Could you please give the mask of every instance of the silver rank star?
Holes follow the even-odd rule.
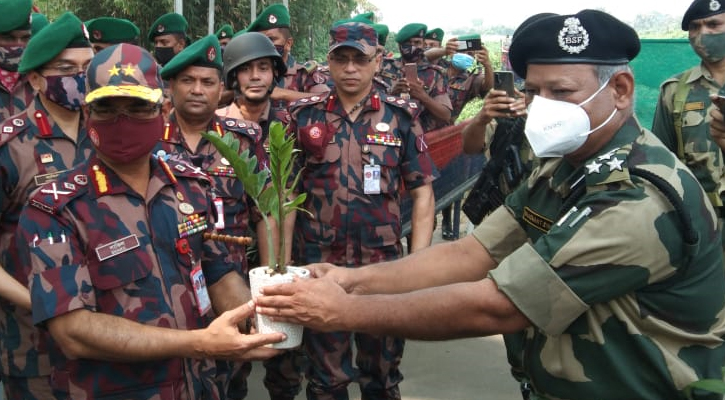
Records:
[[[617,150],[620,150],[617,148],[612,150],[598,157],[598,160],[603,161],[603,160],[607,160],[611,158]]]
[[[622,165],[624,161],[617,158],[613,158],[611,161],[607,162],[608,167],[609,165],[610,171],[618,170],[619,171],[623,171]]]
[[[587,170],[588,174],[599,173],[600,169],[603,165],[594,160],[589,164],[586,165]]]

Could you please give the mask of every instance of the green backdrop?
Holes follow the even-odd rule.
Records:
[[[691,48],[688,39],[641,39],[641,52],[630,64],[634,70],[636,85],[636,114],[644,128],[651,129],[654,114],[659,93],[659,87],[664,80],[676,74],[699,64],[700,60]]]

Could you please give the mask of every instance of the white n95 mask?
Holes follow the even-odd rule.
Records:
[[[589,135],[609,123],[617,112],[616,108],[604,122],[594,129],[590,129],[590,120],[582,106],[589,102],[605,88],[608,81],[591,96],[579,104],[549,99],[536,95],[529,106],[525,129],[525,134],[534,152],[537,157],[561,157],[574,151],[582,146]]]

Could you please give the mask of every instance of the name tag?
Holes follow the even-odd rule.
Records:
[[[545,233],[548,233],[552,226],[554,222],[547,218],[537,213],[528,207],[524,208],[523,220],[531,226]]]
[[[98,247],[95,250],[100,261],[103,261],[136,248],[140,246],[137,236],[134,234]]]
[[[46,183],[50,182],[55,181],[60,174],[67,171],[68,170],[62,170],[64,171],[59,171],[46,174],[38,175],[35,176],[34,179],[35,184],[38,186],[44,185]]]
[[[691,111],[704,110],[705,108],[705,103],[703,102],[692,102],[690,103],[686,103],[684,106],[684,111]]]

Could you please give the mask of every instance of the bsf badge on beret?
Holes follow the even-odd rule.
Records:
[[[214,47],[212,46],[210,46],[207,51],[207,59],[209,62],[213,62],[216,57],[216,52]]]
[[[716,0],[711,0],[709,6],[710,10],[714,12],[720,10],[721,6],[720,2]]]
[[[165,31],[165,29],[164,25],[159,24],[157,27],[157,32],[161,33]]]
[[[102,38],[102,34],[100,30],[93,30],[92,34],[94,39],[97,40],[101,40]]]
[[[271,24],[275,24],[277,22],[277,18],[274,14],[270,14],[269,19],[268,17],[268,22]]]
[[[564,22],[564,26],[559,33],[558,38],[559,47],[571,54],[576,54],[580,53],[588,47],[589,43],[589,33],[582,27],[579,19],[575,17],[569,17]]]

